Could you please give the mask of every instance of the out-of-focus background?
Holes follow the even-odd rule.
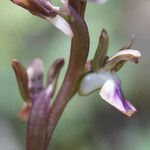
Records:
[[[135,41],[133,47],[135,49],[141,50],[142,58],[138,65],[127,63],[123,69],[119,73],[119,75],[122,80],[124,92],[126,96],[136,107],[138,111],[133,117],[129,118],[125,116],[100,98],[98,91],[91,95],[86,97],[75,96],[68,105],[54,133],[50,148],[52,150],[150,150],[150,63],[150,0],[110,0],[102,6],[90,3],[89,3],[87,8],[86,19],[89,28],[91,40],[89,59],[93,57],[101,30],[104,28],[108,31],[110,37],[109,54],[110,55],[114,54],[117,50],[128,43],[132,35],[135,35]],[[64,57],[66,61],[65,66],[61,74],[60,83],[63,79],[67,66],[69,55],[70,39],[51,25],[45,21],[32,15],[23,9],[6,0],[1,0],[0,3],[0,150],[23,150],[25,143],[25,136],[26,122],[23,122],[18,119],[17,115],[21,108],[23,103],[18,91],[14,73],[11,67],[11,60],[15,58],[21,61],[26,67],[30,63],[32,59],[36,57],[41,58],[44,62],[46,71],[55,58]]]

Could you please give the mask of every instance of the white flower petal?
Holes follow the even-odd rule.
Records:
[[[127,50],[122,50],[117,52],[115,55],[108,59],[108,61],[110,61],[117,58],[118,56],[120,59],[121,60],[125,60],[123,59],[127,60],[131,60],[129,59],[133,60],[130,58],[137,58],[141,57],[141,53],[137,50],[129,49],[125,49]]]
[[[98,89],[100,89],[107,79],[110,78],[110,73],[108,72],[101,71],[97,73],[89,73],[83,77],[83,80],[82,78],[79,90],[79,94],[82,95],[87,95],[93,92]]]
[[[49,22],[51,23],[60,30],[70,37],[74,36],[73,35],[72,29],[71,28],[67,21],[59,15],[57,15],[53,18],[46,18],[48,21]]]
[[[43,77],[44,69],[43,62],[39,59],[37,58],[33,60],[29,66],[27,70],[28,78],[28,86],[31,96],[33,96],[33,97],[41,91],[42,91],[44,87],[43,82]]]
[[[111,77],[113,78],[108,79],[104,84],[100,91],[100,93],[99,93],[102,98],[117,109],[125,114],[130,117],[136,110],[134,106],[128,101],[126,101],[121,87],[121,83],[119,79],[117,77],[113,76]]]
[[[115,70],[115,66],[116,68],[118,64],[123,62],[124,61],[130,61],[136,63],[138,63],[140,56],[141,58],[141,53],[137,50],[129,49],[125,49],[127,50],[122,50],[117,52],[115,55],[108,59],[104,67],[104,71],[105,70],[109,71],[114,68]]]

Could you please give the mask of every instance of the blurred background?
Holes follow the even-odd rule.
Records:
[[[142,58],[138,65],[127,63],[119,73],[119,75],[122,80],[124,92],[126,96],[136,107],[138,111],[133,117],[129,118],[125,116],[100,98],[98,91],[91,95],[86,97],[80,97],[77,95],[73,98],[66,108],[53,136],[50,148],[52,150],[150,150],[150,99],[150,52],[149,48],[150,40],[150,0],[128,0],[124,1],[118,0],[110,0],[102,6],[91,3],[88,4],[86,15],[86,19],[89,29],[91,40],[89,59],[93,57],[101,30],[104,28],[108,31],[110,37],[109,54],[110,55],[114,54],[119,48],[128,44],[132,35],[135,35],[135,41],[132,48],[141,50]],[[15,58],[21,61],[26,67],[30,63],[32,59],[37,57],[42,59],[45,65],[45,71],[47,72],[48,68],[57,57],[64,57],[66,62],[62,72],[59,85],[61,84],[66,70],[69,57],[70,39],[47,22],[32,15],[23,9],[6,0],[1,0],[0,3],[0,150],[23,150],[25,146],[25,137],[26,123],[19,120],[17,115],[21,108],[23,103],[18,91],[14,73],[11,67],[11,61]]]

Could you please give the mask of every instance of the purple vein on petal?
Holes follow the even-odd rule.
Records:
[[[120,80],[116,77],[111,76],[113,77],[109,79],[108,79],[103,86],[100,91],[100,93],[101,97],[120,111],[127,115],[127,116],[131,116],[136,110],[135,108],[130,102],[126,101],[126,100],[123,93],[121,86],[121,84]]]

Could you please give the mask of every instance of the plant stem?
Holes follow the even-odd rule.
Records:
[[[74,18],[68,21],[72,29],[74,35],[72,39],[71,46],[71,51],[69,63],[68,68],[66,73],[65,78],[63,82],[57,97],[50,110],[47,124],[47,134],[46,136],[48,140],[49,138],[48,142],[51,139],[53,132],[59,120],[64,109],[69,101],[72,97],[77,92],[78,88],[79,81],[81,78],[84,72],[85,64],[86,63],[89,50],[89,35],[87,26],[85,21],[84,20],[73,7],[70,6],[69,9],[70,16]]]

